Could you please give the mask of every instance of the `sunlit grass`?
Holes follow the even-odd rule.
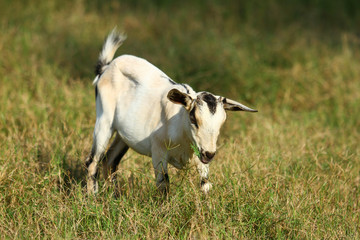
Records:
[[[203,238],[313,238],[317,239],[336,238],[359,239],[360,161],[359,157],[360,101],[360,43],[356,34],[350,30],[333,29],[337,34],[331,34],[319,24],[312,28],[307,27],[310,20],[282,22],[287,15],[274,17],[275,26],[267,30],[269,23],[262,23],[253,16],[242,17],[215,1],[201,8],[175,7],[165,1],[146,10],[131,3],[111,2],[106,6],[77,1],[73,4],[51,1],[34,4],[18,1],[8,3],[4,0],[1,4],[0,69],[0,225],[0,235],[7,238],[102,238]],[[91,148],[95,113],[94,90],[92,84],[93,70],[103,39],[115,25],[126,31],[129,37],[117,54],[128,53],[148,59],[178,82],[186,82],[198,90],[206,90],[232,98],[259,110],[257,114],[243,113],[230,113],[218,143],[219,149],[211,168],[210,179],[214,186],[211,193],[205,197],[199,190],[199,177],[194,166],[182,171],[170,169],[171,190],[165,202],[157,193],[150,159],[129,150],[116,173],[121,186],[117,189],[102,179],[100,193],[95,197],[85,194],[84,185],[85,175],[84,160]],[[273,1],[268,7],[275,11],[281,7]],[[266,14],[260,9],[258,19],[267,19]],[[120,198],[115,198],[114,191],[120,191]],[[245,9],[253,9],[253,5],[248,3]]]

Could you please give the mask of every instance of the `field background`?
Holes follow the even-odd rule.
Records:
[[[96,239],[122,238],[175,239],[239,238],[352,239],[360,238],[360,153],[360,2],[356,0],[341,1],[331,0],[311,0],[172,1],[163,0],[151,1],[59,1],[0,0],[0,238],[32,239],[37,238]],[[156,191],[150,159],[129,151],[118,170],[122,194],[118,199],[113,196],[114,190],[105,180],[101,181],[101,191],[96,198],[87,196],[84,190],[85,171],[83,162],[91,147],[95,113],[94,90],[92,84],[94,67],[105,36],[115,25],[127,33],[128,38],[116,55],[127,53],[146,58],[178,82],[188,83],[197,90],[205,90],[234,99],[259,110],[257,114],[245,113],[229,113],[219,141],[219,151],[211,167],[211,180],[214,184],[213,191],[207,197],[199,192],[199,178],[193,166],[182,172],[170,169],[171,190],[167,201],[161,201]]]

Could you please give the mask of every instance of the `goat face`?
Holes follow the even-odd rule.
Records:
[[[215,155],[216,151],[216,143],[222,126],[226,119],[226,110],[233,111],[246,111],[255,112],[256,110],[251,109],[237,102],[206,92],[199,92],[194,99],[191,96],[176,89],[171,89],[168,94],[168,99],[174,103],[183,105],[187,111],[188,115],[189,128],[190,136],[194,144],[196,145],[200,152],[200,161],[205,164],[209,163]]]

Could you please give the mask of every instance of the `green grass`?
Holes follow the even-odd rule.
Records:
[[[193,1],[176,2],[170,1],[109,1],[105,4],[100,1],[66,3],[59,1],[0,1],[0,77],[0,237],[29,239],[38,238],[97,239],[121,238],[219,239],[238,238],[315,239],[360,238],[360,157],[360,73],[359,4],[355,1],[291,1],[284,3],[277,1],[210,1],[206,3]],[[127,53],[146,58],[178,82],[188,83],[196,89],[210,91],[239,101],[258,110],[257,114],[243,113],[229,113],[218,144],[218,153],[211,167],[210,179],[215,186],[207,197],[199,191],[199,177],[193,165],[184,171],[170,170],[171,190],[165,202],[157,193],[150,159],[131,151],[126,155],[118,170],[120,198],[115,198],[113,186],[101,179],[101,192],[95,197],[86,195],[84,159],[90,151],[95,117],[94,90],[92,84],[94,67],[104,38],[115,25],[127,32],[128,38],[117,54]]]

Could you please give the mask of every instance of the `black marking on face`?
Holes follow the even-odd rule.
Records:
[[[191,111],[190,111],[189,115],[191,123],[195,125],[196,128],[199,128],[195,114],[196,109],[195,105]]]
[[[208,93],[207,94],[206,92],[201,95],[202,100],[206,102],[208,106],[209,110],[212,114],[215,114],[216,110],[217,103],[217,99],[212,94]]]

